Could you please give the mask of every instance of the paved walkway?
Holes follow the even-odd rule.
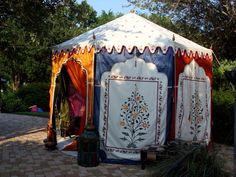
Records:
[[[10,114],[0,114],[0,177],[97,177],[95,176],[104,177],[145,177],[150,176],[150,172],[147,170],[141,170],[140,165],[128,165],[106,164],[101,164],[97,167],[87,168],[77,165],[77,158],[63,154],[63,153],[57,150],[53,151],[47,151],[44,147],[43,141],[46,137],[46,132],[45,128],[47,123],[47,119],[38,117],[22,116]],[[226,161],[226,171],[230,172],[233,177],[233,147],[223,146],[221,145],[216,148],[220,148],[220,154]]]
[[[218,154],[221,158],[223,160],[224,166],[225,171],[229,173],[230,175],[230,177],[236,177],[236,167],[233,165],[236,165],[234,161],[233,155],[234,149],[234,147],[220,144],[216,144],[215,147],[218,153]]]
[[[63,154],[63,153],[57,150],[53,151],[47,151],[44,147],[43,141],[46,137],[46,132],[45,128],[48,120],[44,118],[25,116],[20,116],[9,114],[0,114],[0,177],[93,177],[97,176],[102,177],[143,177],[148,176],[148,170],[141,170],[140,165],[128,165],[106,164],[101,164],[97,167],[87,168],[77,165],[77,158]]]

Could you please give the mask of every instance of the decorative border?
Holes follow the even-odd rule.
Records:
[[[181,75],[180,78],[179,82],[179,86],[182,90],[181,96],[180,111],[178,112],[178,116],[177,120],[179,123],[177,134],[176,138],[181,138],[181,133],[182,135],[181,129],[183,124],[184,108],[183,101],[184,95],[184,91],[183,84],[186,79],[186,81],[197,82],[204,82],[205,84],[205,108],[206,106],[205,114],[206,124],[205,128],[204,135],[202,138],[202,141],[209,139],[209,135],[207,131],[208,123],[210,119],[209,109],[208,108],[208,95],[207,88],[208,80],[205,76],[205,78],[201,77],[203,78],[189,76],[185,76]],[[177,105],[178,107],[178,104]]]
[[[111,80],[128,81],[147,82],[156,82],[157,84],[157,88],[158,92],[157,97],[157,103],[156,105],[158,106],[156,114],[156,123],[155,138],[155,142],[156,144],[160,144],[160,140],[159,142],[161,131],[161,115],[163,111],[162,109],[163,97],[163,92],[164,94],[163,87],[163,81],[159,79],[161,78],[155,77],[150,77],[130,76],[112,75],[108,75],[104,82],[105,87],[104,98],[104,114],[103,119],[102,136],[105,138],[102,141],[103,146],[107,152],[118,152],[127,154],[128,153],[140,153],[140,149],[134,149],[120,148],[107,146],[107,141],[108,125],[109,105],[109,85]]]

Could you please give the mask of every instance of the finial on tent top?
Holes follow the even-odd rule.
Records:
[[[97,39],[96,38],[94,31],[93,34],[93,40]]]
[[[136,14],[136,10],[132,9],[131,11],[130,9],[130,13],[132,13]]]
[[[213,49],[213,45],[211,43],[210,49],[212,50]]]
[[[175,41],[175,35],[173,34],[172,40]]]

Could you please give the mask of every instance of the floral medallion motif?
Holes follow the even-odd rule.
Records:
[[[120,132],[122,133],[122,137],[120,139],[126,142],[127,142],[127,148],[137,148],[137,143],[142,141],[144,140],[143,136],[147,134],[146,131],[150,126],[148,118],[149,118],[148,106],[144,99],[144,97],[139,93],[137,85],[135,83],[135,89],[131,93],[130,97],[127,98],[127,99],[121,107],[120,121],[120,125],[124,131]]]
[[[188,120],[189,121],[191,125],[190,126],[190,134],[193,135],[193,141],[197,141],[198,140],[197,136],[201,131],[201,123],[203,120],[203,109],[201,100],[199,96],[199,93],[196,89],[191,98],[191,111]]]

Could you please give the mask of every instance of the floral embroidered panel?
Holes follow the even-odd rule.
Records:
[[[166,139],[166,126],[167,104],[167,86],[168,82],[165,74],[159,73],[156,67],[153,63],[146,63],[143,59],[135,57],[124,62],[118,63],[113,66],[110,72],[103,73],[101,80],[100,111],[99,132],[101,140],[101,148],[106,154],[107,158],[112,159],[119,159],[140,160],[140,149],[146,145],[155,144],[163,144]]]
[[[204,69],[197,64],[193,59],[190,64],[186,65],[184,69],[184,72],[179,75],[178,87],[177,106],[175,124],[175,138],[190,141],[204,141],[208,144],[210,140],[211,120],[211,93],[210,80],[208,76],[206,76]]]

